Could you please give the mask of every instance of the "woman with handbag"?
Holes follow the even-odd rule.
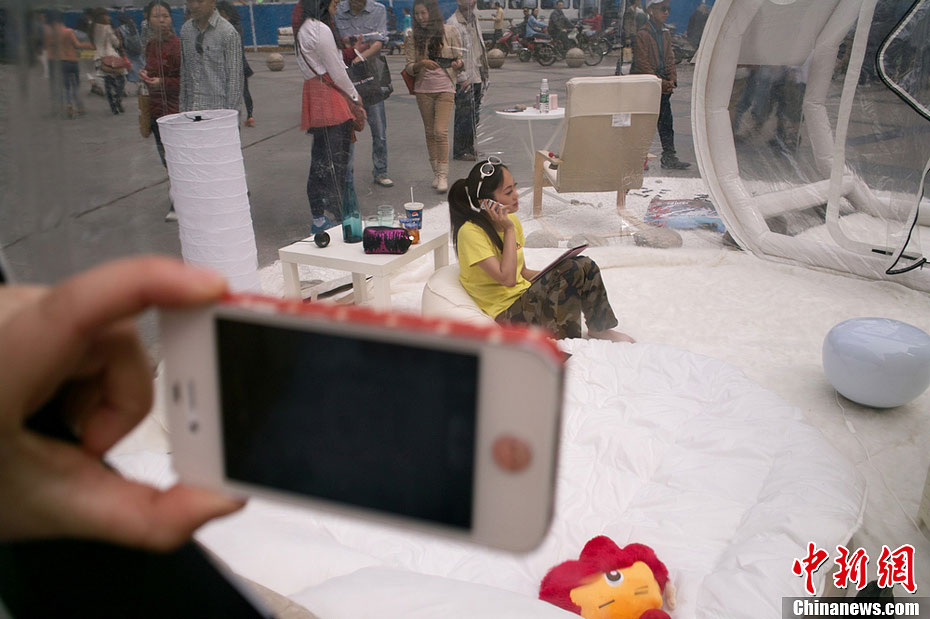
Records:
[[[414,78],[414,92],[424,126],[428,154],[434,177],[432,185],[440,194],[448,191],[449,126],[454,106],[457,73],[463,68],[462,46],[457,29],[444,23],[437,0],[415,0],[413,6],[413,25],[412,34],[407,36],[404,47],[407,63],[403,71]]]
[[[125,111],[122,105],[122,96],[125,85],[126,65],[121,48],[121,43],[119,37],[111,26],[110,16],[105,8],[99,7],[92,12],[93,26],[90,32],[91,40],[96,47],[95,60],[97,68],[103,72],[106,96],[113,114],[117,115]]]
[[[173,30],[170,5],[164,0],[158,0],[151,5],[148,20],[150,35],[146,48],[146,66],[139,74],[149,91],[149,128],[155,138],[156,148],[162,163],[166,168],[165,151],[160,135],[157,118],[179,112],[179,104],[181,61],[180,40]],[[165,220],[176,221],[177,217],[172,204]]]
[[[365,113],[358,94],[349,78],[337,46],[332,25],[332,15],[336,9],[336,0],[300,0],[303,21],[296,37],[297,64],[305,78],[302,103],[301,128],[313,136],[310,167],[307,182],[307,195],[313,219],[311,235],[340,223],[353,130],[361,130],[365,121]],[[332,220],[326,215],[327,211],[334,216]]]

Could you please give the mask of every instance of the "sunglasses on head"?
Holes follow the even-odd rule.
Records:
[[[670,6],[665,5],[667,6],[656,6],[655,8],[664,13],[669,13],[670,11]]]
[[[195,45],[196,52],[202,56],[204,50],[203,46],[204,34],[205,31],[200,31],[197,37]]]
[[[494,174],[497,166],[503,163],[501,159],[495,156],[490,156],[481,166],[479,170],[481,177],[479,181],[475,196],[480,202],[480,193],[482,184],[484,179]],[[468,198],[471,209],[476,212],[481,212],[480,208],[476,207],[472,201],[471,197],[466,190],[466,194]]]

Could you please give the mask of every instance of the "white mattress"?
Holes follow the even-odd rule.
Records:
[[[801,412],[725,363],[662,345],[613,345],[599,341],[564,341],[570,353],[555,522],[543,544],[531,554],[514,556],[443,539],[256,500],[242,512],[202,528],[196,536],[241,575],[290,596],[369,566],[389,567],[491,586],[534,598],[547,568],[577,556],[587,539],[604,533],[621,546],[632,541],[651,545],[668,568],[679,597],[674,617],[780,617],[780,597],[798,595],[803,585],[790,571],[793,560],[804,555],[809,540],[827,549],[846,542],[861,523],[866,487],[853,465],[801,417]],[[164,484],[171,479],[166,455],[152,453],[117,457],[117,466],[131,475]],[[365,578],[352,583],[364,600]],[[826,569],[816,575],[818,591],[822,590]]]

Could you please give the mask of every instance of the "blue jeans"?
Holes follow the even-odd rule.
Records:
[[[387,175],[388,158],[387,151],[385,106],[383,101],[376,104],[366,107],[367,120],[371,131],[372,139],[372,153],[373,175],[374,178],[382,177]]]
[[[483,85],[479,83],[457,88],[455,95],[455,109],[453,127],[453,158],[459,158],[466,154],[476,154],[475,141],[476,128],[478,124]]]
[[[64,102],[69,105],[75,104],[79,111],[84,111],[84,106],[80,96],[80,75],[78,62],[74,61],[60,61],[60,66],[62,81]]]
[[[672,112],[670,102],[671,93],[661,94],[659,116],[657,122],[657,126],[663,151],[663,155],[675,153],[674,139],[673,120]]]
[[[311,152],[311,162],[307,182],[307,194],[312,216],[320,217],[329,212],[334,221],[341,221],[342,203],[342,195],[346,185],[346,171],[350,160],[351,120],[342,124],[318,128],[313,128],[308,131],[313,137]]]

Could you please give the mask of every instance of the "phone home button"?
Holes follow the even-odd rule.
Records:
[[[518,472],[522,471],[528,467],[532,459],[532,451],[530,445],[522,439],[508,435],[504,435],[497,438],[494,442],[492,448],[493,457],[497,465],[504,470],[511,472]]]

